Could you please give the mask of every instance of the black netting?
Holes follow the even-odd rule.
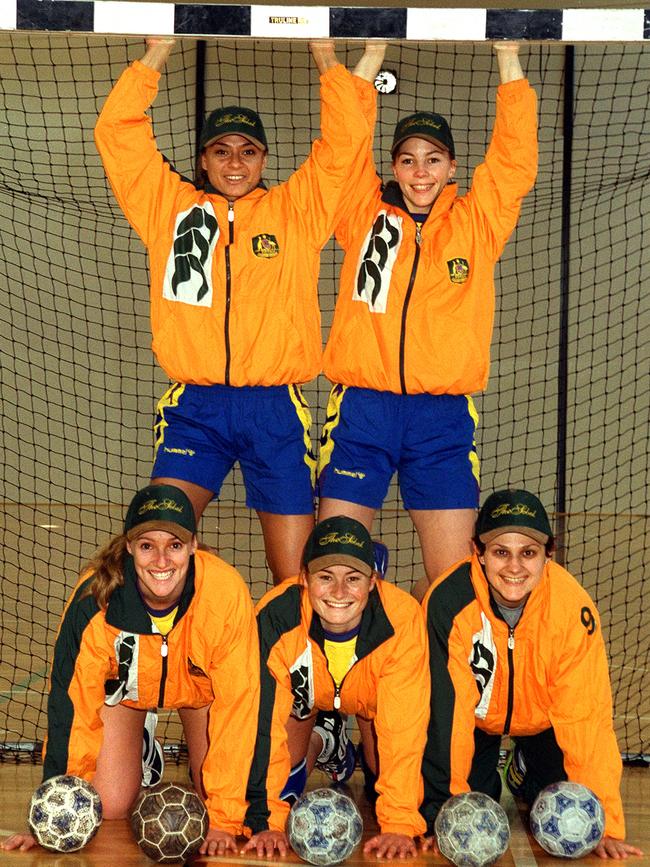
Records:
[[[142,54],[141,41],[6,33],[0,35],[0,244],[2,535],[0,690],[0,752],[5,758],[37,746],[44,736],[47,663],[62,607],[82,563],[120,525],[126,501],[150,477],[154,405],[167,384],[150,351],[147,266],[144,250],[114,201],[93,143],[92,130],[101,103],[126,63]],[[487,393],[477,399],[483,490],[515,484],[537,491],[550,510],[564,502],[562,557],[598,601],[609,644],[617,731],[624,753],[648,753],[647,610],[642,585],[647,568],[648,396],[650,386],[648,293],[642,282],[650,257],[644,238],[648,217],[650,52],[633,45],[576,47],[570,187],[563,155],[564,45],[524,47],[521,59],[540,98],[540,172],[497,272],[498,294],[491,379]],[[270,139],[269,184],[283,180],[306,155],[318,127],[318,84],[305,43],[246,40],[207,43],[204,85],[207,108],[232,101],[249,104],[261,113]],[[490,45],[390,45],[386,66],[398,73],[398,91],[380,98],[376,158],[386,174],[395,118],[418,108],[433,109],[449,117],[456,142],[461,190],[482,158],[493,119],[497,68]],[[195,136],[197,49],[189,39],[175,48],[152,113],[159,146],[181,171],[192,172]],[[237,470],[202,520],[203,537],[241,570],[257,599],[270,584],[257,520],[246,511],[240,474]],[[377,528],[392,553],[389,577],[408,588],[423,574],[416,536],[393,487]],[[324,251],[320,288],[325,336],[334,302],[340,254],[331,243]],[[306,388],[318,422],[322,422],[328,386],[321,380]],[[340,58],[353,66],[361,48],[340,46]],[[168,744],[179,740],[176,727],[167,728]]]

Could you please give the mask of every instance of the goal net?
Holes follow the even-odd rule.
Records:
[[[143,53],[142,40],[0,32],[0,377],[1,545],[0,758],[37,757],[44,734],[48,662],[62,608],[83,564],[121,525],[126,503],[150,476],[155,402],[168,385],[150,350],[147,256],[113,199],[91,137],[98,110],[125,65]],[[593,595],[601,613],[610,655],[617,735],[624,755],[638,758],[649,751],[648,606],[643,586],[649,565],[647,496],[650,374],[648,293],[650,185],[650,52],[635,44],[602,46],[531,45],[522,47],[521,61],[539,97],[540,170],[534,191],[526,198],[518,226],[497,269],[497,309],[489,390],[476,399],[481,418],[478,440],[483,490],[520,485],[537,492],[559,523],[563,561]],[[195,152],[197,107],[241,102],[260,111],[270,140],[267,183],[283,181],[306,156],[319,124],[318,84],[305,42],[208,40],[203,65],[195,41],[177,43],[151,114],[159,147],[181,171],[191,175]],[[465,191],[489,141],[498,75],[490,45],[413,43],[390,45],[385,66],[397,74],[397,91],[380,96],[375,159],[388,178],[389,150],[396,118],[417,109],[433,109],[449,118],[456,142],[460,191]],[[257,518],[245,509],[241,477],[237,468],[202,520],[202,538],[243,573],[256,600],[270,584]],[[417,539],[394,486],[374,530],[392,552],[388,578],[409,589],[423,573]],[[332,242],[323,251],[320,291],[325,340],[334,304],[340,253]],[[321,379],[305,388],[315,415],[314,444],[327,400],[328,384]],[[351,67],[363,49],[351,42],[339,45],[340,59]],[[164,735],[171,746],[180,738],[171,719]]]

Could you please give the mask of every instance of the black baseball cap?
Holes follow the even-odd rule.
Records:
[[[449,152],[451,159],[455,159],[455,147],[451,131],[447,120],[439,114],[423,111],[413,114],[401,119],[396,126],[390,154],[394,157],[397,149],[401,143],[411,137],[423,138],[442,146]]]
[[[533,494],[524,490],[511,489],[494,492],[488,497],[479,512],[476,523],[475,534],[483,542],[487,542],[499,535],[510,532],[517,532],[530,537],[543,544],[553,540],[553,535],[548,516],[540,500]]]
[[[192,505],[186,494],[174,485],[150,485],[137,492],[130,504],[125,519],[124,532],[129,542],[150,530],[161,530],[171,533],[184,543],[189,542],[196,533],[196,520]]]
[[[309,572],[314,572],[329,565],[350,565],[370,578],[375,570],[375,550],[370,534],[364,525],[354,519],[344,516],[333,516],[317,524],[308,538],[303,554],[303,566]]]
[[[201,151],[215,141],[229,134],[238,134],[246,138],[259,147],[266,151],[268,147],[264,128],[260,116],[254,111],[248,108],[240,106],[228,106],[214,110],[206,119],[200,136],[199,147]]]

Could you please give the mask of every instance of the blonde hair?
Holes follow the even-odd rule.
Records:
[[[89,572],[92,574],[92,579],[83,596],[92,595],[100,608],[105,609],[114,590],[124,584],[124,558],[127,551],[127,540],[124,533],[114,537],[103,547],[97,551],[83,569],[82,574]]]

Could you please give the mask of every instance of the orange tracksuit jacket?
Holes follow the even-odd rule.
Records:
[[[231,204],[215,190],[203,191],[177,173],[157,149],[148,115],[144,114],[156,96],[159,73],[136,61],[124,72],[109,95],[96,124],[95,140],[118,203],[149,251],[152,345],[159,363],[173,381],[203,385],[278,385],[307,382],[321,371],[322,345],[317,289],[321,249],[332,233],[339,214],[339,201],[353,183],[359,154],[367,150],[372,133],[359,106],[357,92],[375,90],[339,64],[321,76],[321,138],[314,142],[309,158],[286,182],[267,190],[261,186]]]
[[[307,593],[297,578],[291,578],[264,595],[257,607],[261,670],[259,730],[248,789],[249,807],[246,823],[253,833],[268,829],[283,831],[290,806],[278,798],[289,776],[290,762],[285,725],[290,715],[303,719],[322,709],[340,708],[343,714],[358,714],[375,722],[380,765],[376,814],[382,833],[422,834],[426,826],[418,810],[422,797],[421,763],[429,714],[428,652],[422,612],[413,598],[395,586],[379,579],[363,612],[355,659],[337,692],[323,649],[324,636],[320,618],[314,614]]]
[[[532,591],[517,626],[510,628],[492,606],[487,581],[477,556],[461,562],[434,583],[423,602],[430,645],[431,685],[431,720],[423,770],[425,794],[422,810],[431,833],[436,813],[449,796],[470,790],[467,781],[473,759],[475,726],[490,734],[532,735],[552,727],[561,750],[568,779],[589,786],[602,801],[606,818],[605,834],[623,840],[625,832],[620,789],[622,763],[612,723],[612,701],[607,658],[598,613],[590,596],[568,572],[552,561],[547,564],[540,584]]]
[[[259,657],[254,611],[248,589],[237,571],[211,553],[199,550],[192,559],[174,625],[166,637],[152,631],[152,622],[137,590],[132,557],[125,557],[124,584],[113,592],[105,611],[99,608],[93,596],[84,595],[93,575],[83,575],[65,609],[55,645],[48,703],[48,732],[44,760],[44,779],[66,772],[92,781],[103,737],[100,715],[101,706],[121,703],[140,709],[198,707],[210,704],[208,731],[210,744],[202,771],[211,826],[236,834],[242,833],[246,779],[253,753],[259,697]]]
[[[475,170],[470,192],[458,198],[456,183],[443,189],[420,231],[406,210],[398,185],[394,181],[382,188],[369,152],[362,177],[354,192],[354,202],[336,228],[336,236],[345,251],[335,315],[324,355],[324,372],[331,382],[395,393],[467,394],[483,390],[487,384],[495,299],[494,266],[516,224],[522,199],[533,186],[537,169],[537,129],[536,96],[526,79],[499,85],[492,140],[483,163]],[[372,107],[365,112],[372,120]]]

